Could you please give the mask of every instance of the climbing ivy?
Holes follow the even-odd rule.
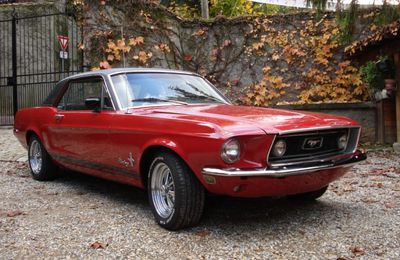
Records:
[[[285,16],[281,15],[271,16],[242,17],[231,20],[220,18],[214,21],[187,21],[172,15],[166,10],[155,4],[147,4],[131,7],[127,3],[102,1],[91,18],[94,25],[107,24],[102,29],[89,29],[85,45],[87,54],[94,60],[93,69],[101,69],[120,66],[149,67],[157,66],[194,71],[202,75],[215,84],[230,98],[241,104],[261,106],[290,103],[341,102],[354,102],[367,100],[368,94],[356,66],[342,57],[343,48],[339,37],[343,29],[329,13],[318,17],[312,13]],[[115,14],[126,13],[129,9],[129,20],[124,20]],[[116,24],[113,20],[119,20]]]

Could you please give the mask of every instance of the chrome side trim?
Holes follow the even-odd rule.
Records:
[[[352,154],[348,157],[341,159],[337,161],[331,161],[327,163],[317,165],[300,167],[288,168],[284,167],[279,169],[257,169],[251,170],[229,169],[207,168],[202,168],[202,173],[206,175],[220,176],[229,177],[239,177],[262,176],[280,178],[284,177],[293,176],[311,173],[318,171],[331,169],[340,168],[350,167],[357,163],[366,159],[366,154],[359,151],[355,152],[357,153]]]

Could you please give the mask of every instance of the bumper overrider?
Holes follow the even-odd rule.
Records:
[[[319,171],[332,169],[339,168],[345,168],[350,167],[357,163],[366,159],[367,157],[365,152],[357,151],[351,154],[341,155],[333,157],[321,159],[314,159],[314,160],[301,163],[301,162],[291,165],[276,167],[272,167],[256,169],[249,169],[251,170],[232,168],[223,169],[215,168],[203,168],[201,172],[205,175],[221,176],[230,177],[243,177],[262,176],[279,178],[298,175],[306,174]]]

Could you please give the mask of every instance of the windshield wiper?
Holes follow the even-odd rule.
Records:
[[[223,103],[223,101],[221,101],[221,100],[211,96],[195,95],[194,95],[190,98],[201,100],[211,101],[215,101],[219,103]]]
[[[179,104],[183,105],[187,105],[189,104],[185,102],[172,99],[164,99],[152,97],[148,97],[150,98],[146,98],[134,99],[130,101],[133,102],[167,102]]]

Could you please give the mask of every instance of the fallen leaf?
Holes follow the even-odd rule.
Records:
[[[369,186],[371,187],[383,188],[384,187],[383,183],[379,182],[380,183],[374,183]]]
[[[205,229],[198,231],[194,234],[201,237],[204,237],[210,235],[210,231],[206,230],[208,229]]]
[[[395,202],[391,201],[387,202],[385,202],[385,207],[390,209],[395,208],[397,207],[395,206],[397,206]]]
[[[365,253],[365,251],[361,248],[356,246],[349,249],[351,250],[351,251],[354,255],[359,256],[364,255]]]
[[[376,255],[378,256],[382,256],[386,253],[382,250],[380,250],[376,252]]]
[[[400,191],[400,184],[398,184],[396,185],[392,188],[394,191]]]
[[[344,192],[351,192],[356,190],[350,185],[346,185],[343,189]]]
[[[18,210],[16,211],[12,211],[7,213],[7,217],[15,217],[21,215],[25,214],[24,213],[24,212]]]
[[[362,198],[361,201],[365,203],[375,203],[379,201],[369,198]]]
[[[91,248],[96,249],[104,249],[109,245],[98,241],[95,242],[90,245]]]

